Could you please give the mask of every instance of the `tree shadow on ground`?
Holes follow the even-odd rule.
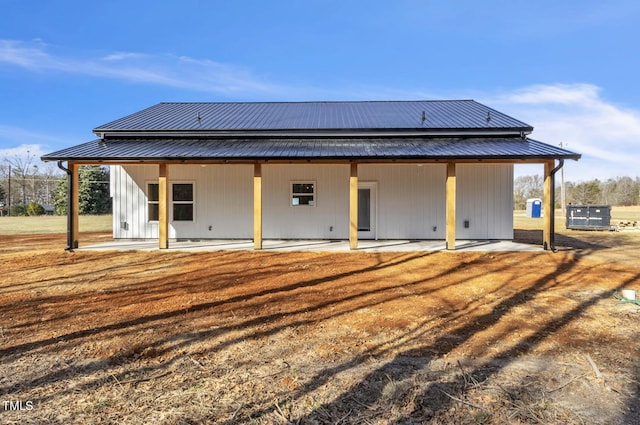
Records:
[[[329,313],[331,306],[353,301],[358,298],[384,293],[388,288],[371,287],[368,291],[351,294],[331,300],[322,300],[310,307],[303,307],[297,310],[270,313],[264,310],[258,314],[225,326],[217,326],[213,329],[208,329],[156,337],[140,346],[131,347],[123,353],[116,353],[105,359],[96,359],[81,366],[71,365],[50,371],[40,376],[0,388],[0,394],[7,394],[16,389],[27,390],[55,383],[99,369],[108,370],[145,352],[152,352],[152,357],[173,356],[168,360],[140,371],[148,374],[162,368],[169,368],[181,355],[171,356],[193,343],[204,340],[216,340],[227,334],[239,329],[251,330],[250,334],[216,344],[212,351],[217,351],[246,339],[257,339],[270,336],[289,328],[304,325],[349,313],[348,308]],[[15,360],[24,355],[45,350],[49,353],[71,349],[82,345],[86,339],[102,335],[107,338],[129,334],[146,332],[170,319],[182,320],[186,314],[212,314],[228,305],[240,305],[245,306],[249,303],[259,304],[262,299],[276,296],[287,297],[293,292],[333,283],[354,275],[364,275],[374,271],[378,272],[390,267],[395,267],[435,253],[411,253],[389,257],[383,262],[379,261],[363,268],[340,273],[333,273],[272,287],[254,288],[231,297],[209,302],[201,302],[187,307],[154,314],[141,315],[129,320],[122,320],[101,326],[87,327],[48,338],[7,346],[0,348],[0,355],[6,360]],[[243,276],[251,280],[255,273],[281,275],[282,264],[277,263],[275,270],[247,270],[242,272]],[[324,310],[328,316],[313,320],[301,319],[304,313]],[[141,281],[136,287],[145,286],[147,291],[155,292],[156,279]],[[42,402],[76,389],[62,389],[35,401]],[[94,380],[86,380],[82,388],[89,389],[100,383],[101,377]],[[216,287],[230,286],[224,281],[220,281]],[[277,323],[277,325],[261,329],[266,323]],[[124,379],[124,375],[115,374],[116,379]],[[291,264],[297,263],[298,259],[292,258]],[[280,254],[277,258],[289,258]],[[225,254],[217,254],[217,259]],[[470,263],[465,266],[469,267],[474,263]]]
[[[372,271],[378,271],[388,267],[398,266],[416,259],[427,256],[434,253],[420,253],[416,254],[401,255],[396,258],[383,264],[376,264],[360,269],[298,281],[285,285],[262,289],[254,292],[240,293],[232,297],[209,302],[199,302],[186,308],[180,308],[155,314],[140,315],[132,319],[103,325],[98,327],[89,327],[76,331],[66,333],[45,339],[0,347],[0,356],[4,357],[11,356],[18,356],[32,350],[44,348],[58,344],[61,340],[67,342],[78,340],[88,336],[94,336],[101,333],[117,330],[126,330],[141,325],[148,325],[152,323],[161,322],[167,319],[183,316],[187,311],[192,313],[209,310],[220,306],[237,303],[245,303],[252,299],[280,294],[286,294],[300,289],[314,287],[339,280],[354,275],[365,274]],[[274,273],[274,271],[257,270],[253,271],[244,271],[243,276],[251,278],[253,273],[258,274]],[[155,279],[148,279],[137,286],[147,286],[145,292],[152,290]],[[61,303],[62,299],[53,299],[47,297],[43,299],[38,299],[33,303],[54,302]],[[257,322],[268,320],[262,316],[258,316],[253,320]],[[215,288],[223,288],[227,285],[218,283]],[[74,299],[77,295],[64,297]],[[161,284],[162,288],[167,289],[165,284]],[[282,315],[292,315],[290,312]],[[322,305],[316,308],[327,307]]]
[[[190,345],[207,340],[212,344],[204,351],[211,354],[246,340],[260,340],[288,329],[342,317],[358,309],[368,308],[403,297],[425,297],[442,288],[441,279],[454,275],[452,287],[471,280],[478,274],[491,272],[492,257],[475,254],[457,257],[456,264],[419,277],[407,278],[392,268],[431,256],[441,259],[443,254],[413,253],[386,257],[385,261],[371,261],[364,267],[353,267],[346,271],[321,274],[291,272],[296,277],[270,286],[253,286],[248,283],[265,273],[282,278],[289,271],[303,270],[300,262],[285,255],[272,255],[279,259],[271,269],[246,269],[238,262],[234,273],[216,273],[216,288],[243,287],[236,278],[241,275],[247,287],[224,298],[200,300],[186,309],[178,308],[151,314],[141,313],[135,317],[95,326],[88,325],[53,337],[0,348],[3,359],[16,359],[24,354],[48,352],[79,347],[86,338],[107,337],[127,332],[156,331],[156,327],[168,320],[186,321],[207,316],[223,316],[233,309],[246,313],[244,318],[231,322],[212,320],[215,325],[209,328],[182,329],[168,335],[159,334],[128,352],[81,366],[72,365],[1,388],[0,393],[19,389],[28,390],[47,385],[56,387],[55,391],[37,400],[45,401],[81,390],[90,391],[104,384],[105,378],[94,374],[95,369],[108,373],[118,384],[130,378],[115,368],[120,362],[127,362],[149,349],[154,358],[163,357],[164,361],[145,367],[135,366],[140,377],[169,369],[180,359],[188,355]],[[402,404],[399,414],[387,423],[423,423],[440,415],[463,400],[471,382],[482,383],[498,373],[513,359],[532,350],[551,333],[556,332],[577,319],[592,305],[611,295],[610,291],[581,301],[575,308],[556,317],[534,334],[504,349],[480,366],[474,365],[460,373],[431,375],[432,363],[463,345],[487,328],[494,326],[515,309],[534,299],[561,275],[576,275],[575,262],[558,262],[557,266],[519,292],[509,292],[488,312],[479,312],[472,323],[459,324],[454,319],[475,309],[469,304],[463,311],[449,310],[447,330],[430,343],[424,343],[429,332],[433,332],[433,325],[429,320],[419,321],[419,327],[395,339],[393,352],[381,346],[372,350],[388,355],[392,360],[370,372],[367,376],[335,398],[290,423],[365,423],[379,419]],[[333,367],[327,367],[307,380],[307,384],[291,393],[291,400],[299,400],[345,371],[366,365],[369,357],[361,355]],[[140,296],[161,293],[171,287],[156,280],[153,274],[147,277],[142,276],[136,285],[126,284],[122,291]],[[273,409],[261,404],[247,416],[240,414],[225,423],[260,423],[254,419],[268,420]],[[277,304],[293,297],[310,296],[319,291],[319,296],[288,310],[266,310],[266,304]],[[194,283],[177,282],[182,286],[201,294],[216,289],[210,283],[214,276],[208,275]],[[322,291],[352,287],[355,278],[360,289],[333,295]],[[58,384],[86,374],[88,378],[74,387],[66,387]],[[215,258],[232,266],[236,257],[216,254]],[[518,256],[514,257],[503,265],[506,271]],[[420,265],[435,268],[434,260]],[[520,268],[518,274],[530,273],[526,268]],[[338,256],[328,256],[328,261],[337,261]],[[39,298],[40,302],[55,301],[48,298]],[[402,345],[407,344],[413,348],[403,350]],[[109,294],[118,300],[117,291]],[[637,275],[621,285],[638,279]],[[192,256],[194,261],[205,256]],[[428,281],[429,287],[418,286]],[[636,398],[629,406],[637,406]],[[357,306],[347,304],[358,300]],[[312,320],[308,313],[317,314]],[[523,390],[515,387],[511,392]],[[376,275],[382,271],[389,274]]]
[[[636,424],[640,424],[640,390],[637,390],[634,397],[631,399],[627,405],[627,410],[621,422],[623,424],[627,424],[631,425]],[[636,381],[640,381],[640,373],[635,376],[637,377]]]
[[[611,298],[613,290],[588,298],[570,310],[554,319],[535,333],[491,357],[484,363],[451,379],[419,383],[418,373],[430,369],[430,365],[438,355],[444,355],[470,340],[476,333],[494,325],[510,311],[534,298],[550,280],[559,274],[569,272],[573,265],[564,263],[558,269],[541,278],[528,289],[503,300],[493,311],[479,317],[476,321],[459,327],[447,335],[443,335],[431,344],[402,352],[391,361],[370,373],[351,389],[337,396],[333,402],[317,407],[308,415],[292,422],[301,424],[312,423],[370,423],[383,420],[387,423],[402,424],[425,423],[433,420],[442,419],[452,406],[462,404],[475,408],[476,416],[469,419],[469,423],[483,423],[491,416],[481,407],[465,401],[465,392],[471,380],[476,385],[480,385],[499,372],[517,358],[530,352],[549,335],[558,331],[579,318],[590,307],[604,299]],[[399,403],[404,405],[404,410],[394,418],[384,416]],[[316,379],[326,382],[330,376],[336,374],[337,368],[321,372]],[[627,407],[632,411],[637,411],[638,400],[634,398]],[[524,388],[510,388],[506,393],[510,394],[523,392]],[[620,285],[618,289],[638,279],[638,275]],[[296,397],[310,390],[307,385]],[[412,395],[407,389],[407,385],[415,387]],[[628,423],[637,423],[635,415]],[[310,385],[317,385],[313,379]]]
[[[583,250],[594,251],[606,249],[612,247],[609,245],[595,242],[581,238],[577,234],[575,237],[564,234],[555,233],[555,244],[557,249],[562,250]],[[543,245],[543,230],[514,229],[514,242],[535,245]]]

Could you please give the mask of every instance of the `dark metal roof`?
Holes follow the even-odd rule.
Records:
[[[365,139],[343,138],[283,139],[250,139],[140,138],[96,140],[45,155],[42,160],[129,161],[164,160],[310,160],[326,159],[349,160],[408,160],[495,159],[519,160],[524,159],[579,159],[580,155],[573,152],[528,138],[512,137],[492,137],[448,138],[437,137],[433,138],[381,138]]]
[[[93,129],[95,133],[169,131],[216,131],[333,130],[405,130],[409,129],[432,130],[510,130],[518,133],[522,131],[529,132],[534,129],[527,124],[472,100],[447,100],[443,101],[372,101],[330,102],[302,102],[174,103],[161,103]]]
[[[107,161],[222,160],[236,161],[277,160],[371,160],[382,161],[398,159],[421,160],[438,160],[461,159],[481,160],[500,159],[514,160],[579,159],[579,154],[523,137],[533,130],[531,126],[472,100],[448,100],[442,101],[295,102],[243,103],[161,103],[94,129],[101,139],[44,155],[43,160]]]

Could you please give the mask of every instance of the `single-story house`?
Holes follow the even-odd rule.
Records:
[[[255,249],[261,249],[263,239],[348,239],[353,250],[361,239],[442,239],[448,249],[455,249],[455,239],[492,240],[513,240],[513,164],[543,163],[545,180],[544,249],[553,249],[553,176],[566,159],[580,159],[579,154],[529,138],[534,127],[470,99],[437,101],[257,102],[223,103],[161,103],[93,129],[98,139],[42,156],[44,161],[56,161],[69,175],[69,250],[78,246],[78,167],[85,165],[111,165],[111,189],[113,197],[113,237],[125,239],[158,239],[159,248],[167,248],[171,239],[253,239]]]

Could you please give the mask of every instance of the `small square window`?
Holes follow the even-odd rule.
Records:
[[[291,206],[315,206],[315,182],[293,182],[291,186]]]

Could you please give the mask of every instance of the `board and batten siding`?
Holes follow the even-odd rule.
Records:
[[[376,235],[378,239],[443,239],[445,235],[445,195],[446,165],[440,164],[361,164],[358,171],[360,182],[377,182],[377,223]]]
[[[263,235],[264,239],[349,239],[349,164],[262,164]],[[375,182],[377,197],[375,230],[377,239],[445,239],[446,221],[446,164],[359,164],[358,169],[359,182]],[[173,222],[170,210],[169,239],[251,239],[253,235],[253,165],[210,164],[206,165],[169,165],[169,182],[193,182],[195,193],[193,222]],[[513,239],[513,164],[457,164],[457,222],[456,231],[457,239]],[[158,180],[158,165],[111,166],[111,179],[113,195],[113,238],[153,239],[158,237],[158,223],[148,221],[146,185]],[[292,206],[291,191],[293,182],[313,182],[315,186],[315,206]]]
[[[513,164],[456,164],[457,185],[456,234],[456,239],[486,239],[509,240],[513,239]],[[468,227],[465,227],[465,221],[468,221]]]
[[[169,209],[169,239],[204,239],[227,238],[251,239],[253,234],[253,165],[169,165],[169,183],[194,183],[194,222],[172,221],[171,205]],[[148,220],[146,187],[148,183],[158,182],[158,165],[153,165],[111,166],[111,182],[114,187],[113,216],[113,238],[140,239],[158,238],[158,222]]]
[[[263,238],[268,239],[347,239],[349,235],[349,165],[286,164],[268,164],[262,166],[263,186]],[[291,198],[292,182],[313,182],[315,186],[315,206],[304,205],[293,206]]]
[[[154,227],[151,223],[147,223],[147,216],[146,205],[147,199],[144,187],[145,180],[158,179],[158,167],[143,165],[132,167],[110,166],[110,185],[114,194],[112,207],[113,231],[113,237],[117,239],[122,238],[141,239],[158,237],[157,222]],[[129,169],[132,174],[127,173]]]

